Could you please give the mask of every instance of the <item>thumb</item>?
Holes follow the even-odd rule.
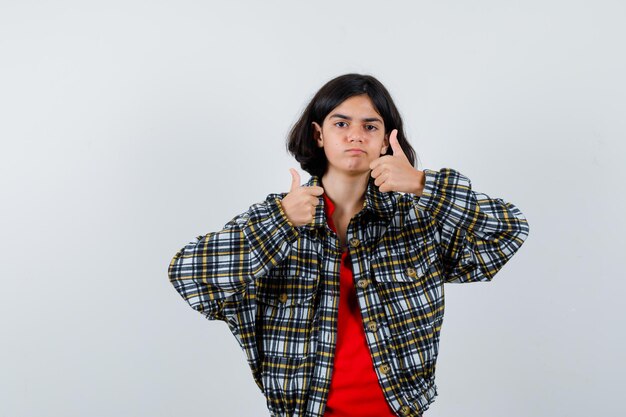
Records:
[[[389,141],[391,147],[393,151],[393,155],[395,156],[399,156],[405,159],[407,159],[407,158],[397,138],[397,129],[395,129],[391,132],[390,136]]]
[[[296,170],[292,168],[290,168],[290,172],[292,176],[292,180],[290,192],[294,191],[296,189],[300,186],[300,176]]]

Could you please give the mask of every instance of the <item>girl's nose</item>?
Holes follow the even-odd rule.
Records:
[[[357,129],[353,130],[351,130],[348,135],[348,138],[350,142],[357,140],[362,142],[363,136],[359,130]]]

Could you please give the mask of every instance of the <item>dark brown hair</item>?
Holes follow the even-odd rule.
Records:
[[[415,166],[416,153],[407,140],[404,132],[402,119],[389,93],[382,83],[372,76],[360,74],[351,73],[339,76],[329,81],[316,93],[292,128],[287,139],[287,149],[300,164],[301,168],[311,175],[323,176],[327,167],[327,160],[323,148],[317,147],[314,135],[314,128],[311,122],[317,122],[321,127],[327,115],[344,101],[353,96],[364,94],[368,95],[372,102],[374,107],[383,118],[385,134],[389,134],[393,129],[397,129],[397,138],[402,149],[412,165]],[[393,150],[389,145],[386,155],[393,155]]]

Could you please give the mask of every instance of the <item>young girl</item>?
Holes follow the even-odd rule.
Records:
[[[415,154],[404,134],[402,119],[385,87],[371,75],[347,74],[331,80],[317,92],[288,136],[288,149],[311,178],[302,186],[297,172],[291,169],[292,181],[289,193],[274,193],[226,223],[223,230],[199,236],[175,254],[168,271],[171,283],[189,305],[210,320],[224,320],[245,353],[255,381],[265,396],[271,416],[362,417],[421,416],[438,395],[434,380],[440,333],[444,312],[444,283],[490,281],[521,246],[530,231],[527,220],[515,205],[473,190],[469,179],[451,168],[416,170]]]

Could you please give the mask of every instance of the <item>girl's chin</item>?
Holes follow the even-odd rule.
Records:
[[[342,173],[352,175],[363,175],[367,174],[368,176],[371,171],[367,165],[363,164],[359,166],[351,166],[339,168],[332,168],[332,172],[333,171],[337,173]]]

